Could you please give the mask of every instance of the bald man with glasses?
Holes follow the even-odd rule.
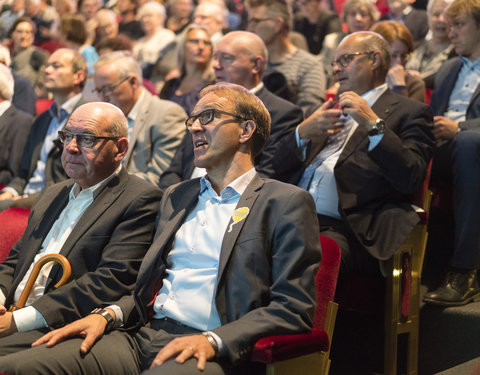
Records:
[[[63,146],[61,161],[66,173],[71,179],[52,186],[46,190],[33,208],[24,235],[13,247],[8,257],[0,266],[0,337],[7,336],[8,343],[31,342],[30,335],[38,330],[45,332],[52,328],[60,327],[83,316],[105,301],[115,300],[132,291],[141,261],[152,241],[155,218],[161,197],[161,191],[138,177],[128,174],[121,162],[128,151],[127,120],[119,108],[107,103],[89,103],[81,106],[74,111],[64,127],[58,134]],[[27,300],[26,307],[12,313],[5,310],[17,303],[35,262],[45,254],[63,254],[71,263],[72,273],[67,283],[56,290],[55,286],[62,274],[60,265],[48,266],[42,269]]]
[[[379,260],[387,260],[405,239],[418,220],[418,216],[410,205],[412,194],[422,185],[432,153],[434,144],[432,134],[433,120],[431,110],[424,104],[393,93],[387,87],[385,81],[391,58],[388,44],[380,35],[372,32],[358,32],[345,37],[338,46],[332,66],[340,87],[336,98],[330,99],[299,125],[279,156],[279,163],[289,163],[293,174],[290,182],[307,190],[314,197],[321,233],[336,240],[342,251],[341,276],[354,270],[370,274],[379,273]]]

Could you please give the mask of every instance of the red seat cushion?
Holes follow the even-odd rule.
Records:
[[[313,329],[311,333],[305,334],[287,335],[271,336],[258,340],[253,349],[251,360],[257,362],[268,364],[293,358],[304,355],[310,354],[321,351],[327,351],[329,347],[329,341],[327,333],[323,330],[319,329]]]

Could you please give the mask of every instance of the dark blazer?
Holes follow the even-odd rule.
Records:
[[[369,139],[365,128],[359,125],[347,143],[337,162],[334,171],[339,198],[339,211],[343,221],[369,253],[380,260],[388,259],[404,240],[418,220],[418,216],[410,205],[411,195],[423,182],[434,144],[431,132],[433,121],[430,108],[422,103],[396,94],[388,90],[377,101],[372,108],[375,113],[386,122],[386,130],[380,143],[372,150],[368,151]],[[303,163],[294,138],[285,144],[277,162],[285,164],[289,163],[291,168],[296,170],[290,182],[295,184],[299,182],[305,168],[323,147],[326,137],[320,137],[309,146],[307,160]]]
[[[86,315],[94,308],[109,301],[114,301],[132,290],[141,261],[152,241],[154,229],[154,223],[162,192],[148,183],[122,169],[119,175],[112,178],[89,206],[77,224],[60,251],[71,262],[72,274],[69,282],[57,290],[53,286],[61,277],[61,266],[55,265],[50,273],[44,295],[34,302],[33,306],[42,314],[50,327],[56,328]],[[12,302],[15,291],[30,266],[44,239],[69,200],[69,193],[73,185],[73,180],[67,180],[46,189],[31,212],[28,225],[21,239],[15,244],[6,260],[0,266],[0,287],[5,295],[7,308]]]
[[[271,132],[263,151],[255,158],[255,166],[258,173],[265,177],[274,178],[285,182],[288,178],[281,166],[276,166],[274,160],[281,151],[278,147],[280,141],[294,131],[296,127],[303,119],[303,114],[301,108],[273,94],[264,87],[257,94],[269,111],[272,119]],[[194,162],[194,156],[192,138],[191,134],[187,133],[183,140],[174,157],[170,166],[161,177],[160,182],[160,187],[165,188],[179,182],[186,180],[190,178],[195,167]]]
[[[2,147],[0,147],[0,185],[9,183],[13,176],[15,176],[18,172],[25,145],[33,120],[32,116],[18,109],[11,105],[0,117],[0,138],[2,141]]]
[[[25,112],[32,116],[36,116],[36,101],[37,97],[33,86],[27,78],[12,72],[14,80],[14,93],[12,99],[12,103],[16,108]]]
[[[250,211],[245,220],[235,223],[231,232],[225,231],[221,250],[215,299],[222,326],[213,330],[222,340],[230,361],[234,364],[247,359],[252,346],[259,338],[270,335],[301,333],[311,329],[315,302],[314,276],[321,258],[317,221],[313,201],[309,194],[296,187],[273,180],[264,180],[256,175],[244,192],[236,207],[248,207]],[[155,239],[142,263],[134,292],[134,298],[127,296],[117,303],[121,307],[126,325],[135,327],[148,321],[148,307],[153,295],[153,288],[159,285],[166,267],[165,261],[175,235],[197,202],[200,188],[199,179],[192,179],[168,188],[162,201]]]
[[[21,196],[29,180],[35,172],[37,163],[40,158],[41,151],[52,117],[48,110],[38,116],[34,122],[29,133],[20,165],[18,173],[11,181],[8,186],[14,189]],[[48,155],[45,170],[45,188],[68,178],[61,163],[61,157],[63,146],[59,141]],[[82,97],[76,105],[77,107],[84,103]]]
[[[434,115],[438,115],[443,116],[448,109],[449,101],[460,71],[462,67],[462,63],[461,58],[457,57],[446,61],[436,75],[435,80],[435,89],[432,93],[431,101],[431,105]],[[459,125],[462,130],[474,128],[480,128],[480,84],[478,84],[467,109],[466,117],[466,121],[460,122]]]

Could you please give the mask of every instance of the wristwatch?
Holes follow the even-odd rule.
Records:
[[[115,321],[113,317],[109,312],[102,308],[94,308],[96,309],[92,310],[90,314],[97,314],[102,316],[107,320],[107,324],[105,330],[105,332],[108,332],[113,328]]]
[[[384,134],[386,125],[383,119],[377,118],[374,125],[373,125],[372,129],[368,131],[368,136],[373,136],[381,134]]]
[[[209,342],[214,350],[215,354],[215,356],[218,356],[218,350],[219,350],[217,341],[216,340],[211,333],[207,331],[208,332],[202,332],[201,334],[206,337]]]

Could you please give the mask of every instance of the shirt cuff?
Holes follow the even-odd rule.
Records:
[[[213,336],[218,346],[218,354],[220,355],[224,355],[224,347],[223,343],[221,339],[217,334],[212,331],[206,331]]]
[[[41,313],[32,306],[30,306],[17,310],[13,312],[13,318],[15,322],[18,332],[25,332],[37,329],[48,327],[48,325]]]
[[[306,147],[309,141],[307,140],[301,139],[298,133],[298,125],[295,129],[295,135],[296,143],[297,147],[301,150],[302,161],[306,159]]]
[[[114,330],[123,326],[123,313],[121,309],[118,305],[110,305],[105,308],[107,308],[112,309],[115,314],[115,322],[113,326]]]
[[[18,197],[20,195],[16,190],[12,188],[7,186],[7,187],[4,188],[0,191],[3,192],[8,192],[12,193],[14,197]]]
[[[6,296],[4,295],[3,291],[0,290],[0,304],[3,305],[4,305],[6,300]]]
[[[378,135],[369,136],[369,140],[370,142],[368,147],[368,151],[370,151],[374,149],[383,138],[383,134],[376,134]]]

